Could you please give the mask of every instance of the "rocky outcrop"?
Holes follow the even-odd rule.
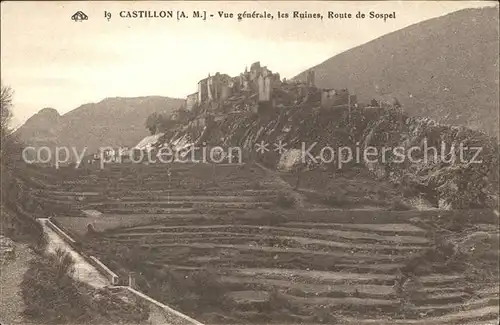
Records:
[[[48,146],[56,144],[58,135],[60,131],[60,124],[61,116],[58,111],[52,108],[43,108],[39,112],[28,119],[22,127],[22,132],[16,132],[15,134],[19,136],[21,141],[25,141],[29,139],[29,143],[40,146]]]
[[[428,118],[410,117],[401,110],[390,106],[383,108],[363,107],[322,109],[306,102],[291,107],[271,108],[267,115],[251,113],[229,114],[207,125],[203,141],[209,145],[218,145],[227,147],[238,146],[246,152],[249,158],[259,160],[268,167],[289,170],[295,165],[303,163],[302,156],[314,161],[315,165],[329,171],[363,165],[371,171],[375,177],[388,180],[403,187],[413,196],[424,196],[437,207],[449,209],[496,207],[498,176],[498,145],[494,139],[480,132],[461,127],[440,124]],[[194,139],[186,129],[182,131],[167,133],[161,141],[172,143],[186,143],[186,139]],[[267,153],[260,154],[255,151],[255,145],[262,141],[269,144]],[[289,152],[278,153],[273,145],[281,140]],[[363,154],[367,150],[378,151],[375,158],[365,159]],[[335,158],[325,157],[325,146],[334,149]],[[341,163],[349,151],[353,156],[351,161]],[[359,160],[355,156],[357,151],[361,153]],[[383,155],[384,148],[391,149]]]
[[[380,178],[388,178],[394,182],[408,184],[426,191],[427,196],[435,201],[440,208],[477,208],[487,206],[494,206],[498,197],[497,187],[498,183],[498,145],[495,140],[480,132],[471,130],[467,128],[440,124],[428,118],[409,117],[402,113],[392,110],[387,110],[377,119],[369,124],[362,139],[364,147],[373,146],[380,148],[384,146],[400,147],[411,156],[402,163],[394,155],[390,155],[386,160],[366,164],[369,169],[375,172]]]

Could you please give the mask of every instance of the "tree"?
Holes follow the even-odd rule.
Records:
[[[159,114],[155,112],[153,113],[147,117],[145,125],[148,130],[149,130],[151,134],[155,134],[157,131],[159,115]]]
[[[145,125],[146,127],[150,132],[153,135],[159,132],[164,132],[164,131],[176,126],[177,122],[170,117],[172,116],[164,114],[155,112],[150,115],[147,117]]]
[[[183,105],[180,107],[174,113],[175,119],[177,123],[186,123],[190,118],[190,112],[186,109],[184,105]]]
[[[9,132],[9,124],[12,117],[12,111],[11,113],[13,95],[13,91],[11,87],[3,84],[2,81],[1,86],[0,94],[1,116],[1,131],[2,143],[5,137]]]
[[[5,85],[2,80],[0,87],[1,123],[0,128],[0,142],[1,140],[0,160],[2,164],[2,169],[4,164],[8,164],[14,160],[14,157],[20,153],[21,149],[20,145],[16,138],[12,134],[12,129],[10,128],[10,124],[12,117],[13,96],[14,92],[10,86]]]

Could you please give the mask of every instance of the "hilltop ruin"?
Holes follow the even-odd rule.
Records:
[[[238,76],[232,77],[218,72],[199,81],[197,85],[198,91],[187,96],[185,106],[188,111],[194,111],[207,114],[219,114],[241,112],[247,112],[262,113],[271,108],[308,103],[318,104],[323,108],[329,108],[340,105],[357,106],[356,95],[350,94],[347,89],[321,89],[316,86],[314,80],[314,71],[309,71],[306,81],[293,81],[281,80],[280,74],[272,71],[266,66],[261,66],[260,62],[255,62]]]

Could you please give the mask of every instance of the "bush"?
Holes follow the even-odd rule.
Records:
[[[294,198],[289,195],[288,195],[281,193],[277,196],[276,201],[276,203],[279,207],[284,208],[290,208],[294,206],[295,205],[295,201]]]
[[[282,238],[278,236],[272,236],[270,237],[266,237],[263,241],[265,245],[273,247],[286,248],[290,246],[295,242],[289,239],[283,238]]]
[[[258,181],[253,181],[249,184],[248,189],[251,189],[258,190],[266,188]]]
[[[45,233],[42,228],[41,232],[37,233],[37,235],[33,244],[30,245],[30,248],[34,250],[36,253],[40,254],[44,252],[48,243],[48,237],[46,233]]]
[[[404,202],[400,200],[393,200],[390,205],[389,210],[400,211],[407,211],[412,209],[412,207]]]
[[[322,203],[328,206],[335,207],[346,207],[350,205],[352,203],[345,195],[341,194],[335,194],[331,195],[327,195],[322,197],[321,200]]]
[[[269,293],[268,303],[269,305],[270,310],[275,311],[277,311],[290,310],[292,306],[291,305],[287,297],[276,288],[274,286],[273,288]]]
[[[331,306],[325,305],[323,305],[315,309],[314,314],[314,321],[324,324],[338,324],[339,322],[338,318],[335,315],[335,311],[336,313],[337,309]]]
[[[66,255],[59,253],[59,256],[55,255],[49,255],[45,258],[37,257],[31,264],[29,269],[25,274],[21,284],[23,299],[26,306],[25,313],[27,316],[40,321],[53,322],[57,323],[62,322],[80,320],[89,320],[91,316],[81,303],[82,299],[77,287],[68,273],[71,269],[72,263]]]
[[[216,270],[210,268],[203,270],[199,270],[187,273],[167,269],[155,270],[145,270],[138,277],[138,286],[144,289],[146,293],[154,298],[171,305],[186,313],[214,310],[221,305],[232,306],[230,300],[226,298],[225,293],[228,291],[220,281]]]
[[[56,270],[56,277],[59,279],[65,276],[71,276],[74,272],[74,265],[75,263],[73,259],[69,253],[64,250],[60,248],[55,249],[54,258],[54,266]]]
[[[199,271],[191,275],[193,287],[191,289],[200,297],[199,301],[202,306],[207,306],[218,305],[225,292],[223,285],[220,283],[219,279],[220,277],[215,270],[207,269],[208,270]]]
[[[68,252],[58,249],[54,253],[44,256],[38,256],[32,260],[30,267],[24,276],[21,286],[22,296],[26,306],[24,314],[31,319],[48,324],[89,322],[102,324],[108,321],[113,324],[120,323],[126,320],[138,324],[149,317],[149,310],[143,304],[128,304],[113,296],[107,290],[97,290],[83,283],[74,280],[71,276],[74,270],[74,261]]]

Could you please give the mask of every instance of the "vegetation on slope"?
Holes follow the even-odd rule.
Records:
[[[276,168],[287,153],[280,154],[272,150],[262,154],[255,153],[255,145],[262,141],[271,144],[281,141],[287,144],[287,149],[302,150],[316,144],[309,152],[318,162],[317,167],[329,173],[365,166],[377,179],[388,180],[397,185],[402,186],[409,197],[424,197],[436,207],[447,208],[483,208],[496,206],[498,197],[498,145],[495,139],[488,136],[481,132],[462,127],[457,127],[438,123],[428,118],[411,117],[403,111],[390,106],[379,108],[366,107],[362,104],[350,110],[343,108],[322,109],[312,103],[305,103],[291,107],[273,108],[266,117],[253,114],[233,114],[211,123],[205,131],[202,140],[211,145],[220,145],[228,147],[238,146],[249,152],[252,158],[260,160],[269,167]],[[319,159],[323,147],[330,147],[336,150],[342,147],[350,148],[354,156],[357,151],[361,152],[361,160],[354,159],[350,162],[339,166],[337,154],[331,163],[326,159]],[[163,140],[173,143],[182,137],[196,139],[190,133],[190,127],[184,131],[167,134]],[[365,161],[362,154],[367,147],[376,148],[377,156]],[[465,148],[481,147],[476,158],[476,150],[464,151],[463,159],[460,158],[460,143]],[[396,147],[405,153],[406,157],[403,162],[393,153]],[[388,148],[393,151],[382,157],[383,148]],[[411,148],[417,148],[412,153]]]
[[[25,210],[25,204],[29,195],[29,191],[25,185],[16,178],[15,172],[16,166],[20,163],[18,158],[20,155],[21,147],[9,126],[12,115],[11,111],[12,105],[13,90],[8,86],[2,83],[1,88],[1,139],[0,166],[1,170],[0,199],[1,204],[0,208],[1,212],[0,221],[0,233],[16,240],[21,240],[29,243],[36,247],[43,249],[45,242],[42,226],[29,216]]]
[[[118,324],[130,322],[138,324],[148,318],[149,310],[137,301],[132,303],[123,301],[115,297],[106,290],[96,290],[72,278],[71,275],[74,269],[74,262],[69,254],[61,250],[57,250],[54,255],[46,252],[47,239],[41,224],[35,220],[38,204],[33,198],[31,191],[33,184],[27,183],[27,179],[19,176],[26,170],[26,166],[20,159],[21,146],[9,128],[13,91],[9,87],[2,84],[1,91],[1,138],[2,149],[1,156],[1,203],[0,234],[5,235],[13,239],[29,243],[32,249],[37,253],[24,277],[21,287],[21,292],[26,308],[23,313],[33,320],[49,324],[60,323],[72,323],[91,322],[101,324]]]
[[[148,307],[136,303],[128,303],[113,295],[106,289],[97,290],[81,282],[75,281],[71,276],[74,271],[74,261],[68,253],[58,248],[55,253],[37,257],[32,261],[29,269],[25,274],[21,285],[23,297],[26,307],[24,314],[36,321],[40,321],[50,324],[65,323],[79,323],[90,322],[98,324],[120,324],[125,323],[139,324],[148,318]]]

